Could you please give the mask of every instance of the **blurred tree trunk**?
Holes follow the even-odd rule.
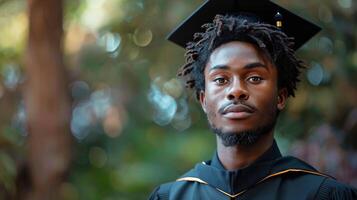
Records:
[[[26,199],[37,200],[58,199],[58,189],[66,177],[70,162],[71,156],[71,140],[69,127],[71,108],[69,93],[67,88],[68,82],[66,71],[63,62],[62,46],[63,24],[63,9],[62,0],[28,0],[29,32],[27,49],[25,59],[27,78],[25,86],[25,103],[27,111],[27,118],[29,135],[27,143],[28,153],[28,160],[29,175],[31,183],[31,190]]]

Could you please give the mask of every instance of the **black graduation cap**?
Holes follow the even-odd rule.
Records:
[[[194,33],[205,31],[200,27],[204,24],[211,23],[217,14],[225,15],[228,14],[237,15],[241,13],[248,13],[257,17],[262,22],[278,26],[286,34],[290,37],[295,37],[294,51],[298,49],[311,38],[321,30],[321,28],[314,24],[296,15],[276,4],[268,0],[208,0],[203,4],[197,10],[168,35],[168,40],[169,40],[184,48],[185,48],[187,43],[193,40]]]

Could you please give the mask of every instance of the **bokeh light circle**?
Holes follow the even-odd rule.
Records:
[[[133,36],[133,40],[136,45],[140,47],[144,47],[148,46],[151,42],[153,38],[153,34],[151,30],[150,29],[142,28],[137,28],[134,32]]]

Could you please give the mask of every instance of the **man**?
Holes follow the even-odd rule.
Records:
[[[209,0],[169,36],[170,40],[186,48],[186,64],[180,69],[179,74],[186,82],[188,87],[194,89],[201,104],[203,110],[206,114],[210,125],[217,138],[217,152],[210,161],[197,164],[194,168],[175,181],[161,185],[152,193],[150,199],[154,200],[163,199],[177,200],[222,199],[357,199],[357,190],[338,182],[333,178],[319,172],[305,162],[293,157],[282,157],[273,136],[274,128],[279,112],[284,109],[287,98],[293,96],[303,64],[295,55],[295,51],[315,34],[319,31],[318,27],[271,2],[266,0]]]

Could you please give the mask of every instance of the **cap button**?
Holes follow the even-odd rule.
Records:
[[[276,22],[276,25],[279,29],[282,28],[283,25],[282,20],[283,22],[283,17],[281,13],[279,12],[277,12],[274,18]]]

